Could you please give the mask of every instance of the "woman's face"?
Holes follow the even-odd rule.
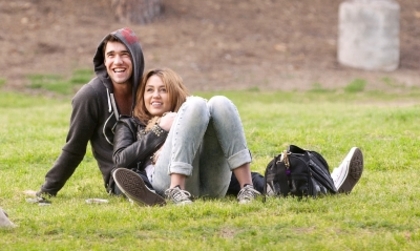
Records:
[[[144,97],[145,106],[148,112],[153,116],[162,116],[164,112],[169,112],[171,107],[171,103],[170,102],[168,93],[166,88],[160,77],[156,75],[153,75],[147,80],[145,88]]]

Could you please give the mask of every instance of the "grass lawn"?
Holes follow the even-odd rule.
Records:
[[[47,98],[7,92],[0,92],[0,205],[18,227],[10,229],[0,229],[0,250],[230,250],[420,250],[420,157],[420,89],[396,86],[383,91],[368,91],[354,83],[342,90],[325,90],[318,86],[308,92],[263,92],[256,89],[245,91],[214,93],[194,93],[206,97],[221,93],[232,99],[240,112],[253,158],[252,169],[263,173],[270,159],[291,144],[318,151],[326,158],[332,168],[338,165],[352,146],[359,146],[364,154],[365,169],[362,178],[351,194],[325,197],[317,199],[269,198],[267,202],[257,201],[250,205],[238,205],[232,196],[219,200],[197,200],[193,205],[182,207],[170,205],[159,208],[138,207],[129,203],[123,198],[106,195],[100,172],[90,151],[76,171],[49,206],[41,206],[27,202],[23,191],[28,189],[37,190],[43,182],[44,176],[58,156],[65,141],[71,109],[70,98]],[[84,201],[89,198],[102,198],[110,200],[107,204],[88,204]]]

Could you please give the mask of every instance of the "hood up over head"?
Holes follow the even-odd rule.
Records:
[[[100,78],[111,94],[113,91],[112,84],[108,76],[104,62],[104,41],[110,36],[114,36],[118,38],[128,49],[131,55],[132,62],[133,68],[133,74],[131,78],[133,86],[133,97],[135,97],[136,92],[141,80],[144,70],[144,58],[142,49],[138,38],[134,32],[129,28],[122,28],[112,32],[104,37],[98,46],[96,53],[93,58],[94,68],[96,74],[98,78]],[[132,108],[134,108],[134,104],[135,98],[133,98]]]

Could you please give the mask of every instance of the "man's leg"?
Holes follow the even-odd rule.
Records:
[[[131,170],[124,168],[118,168],[112,172],[112,176],[115,182],[114,190],[115,194],[122,193],[128,197],[132,201],[141,206],[149,206],[162,205],[166,204],[164,198],[159,195],[152,190],[147,187],[144,181],[148,177],[142,177],[142,175],[135,172]]]
[[[339,166],[339,167],[335,168],[331,174],[338,192],[341,193],[350,193],[361,177],[363,170],[364,166],[363,157],[362,151],[357,147],[353,147]]]
[[[264,189],[264,176],[257,172],[251,172],[252,179],[253,185],[256,190],[262,194]],[[239,192],[241,188],[240,189],[240,185],[236,177],[232,171],[232,174],[231,179],[227,193],[227,195],[234,195],[236,196]]]

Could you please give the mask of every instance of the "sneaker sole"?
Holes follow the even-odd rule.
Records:
[[[360,149],[356,148],[354,153],[350,161],[349,168],[349,172],[345,180],[338,190],[339,193],[350,193],[361,177],[363,170],[364,163],[363,162],[363,155]]]
[[[112,175],[115,182],[118,187],[126,196],[137,204],[141,206],[154,206],[158,205],[162,206],[166,204],[164,198],[157,194],[149,190],[146,186],[142,178],[138,174],[133,171],[123,168],[121,168],[114,171]]]

